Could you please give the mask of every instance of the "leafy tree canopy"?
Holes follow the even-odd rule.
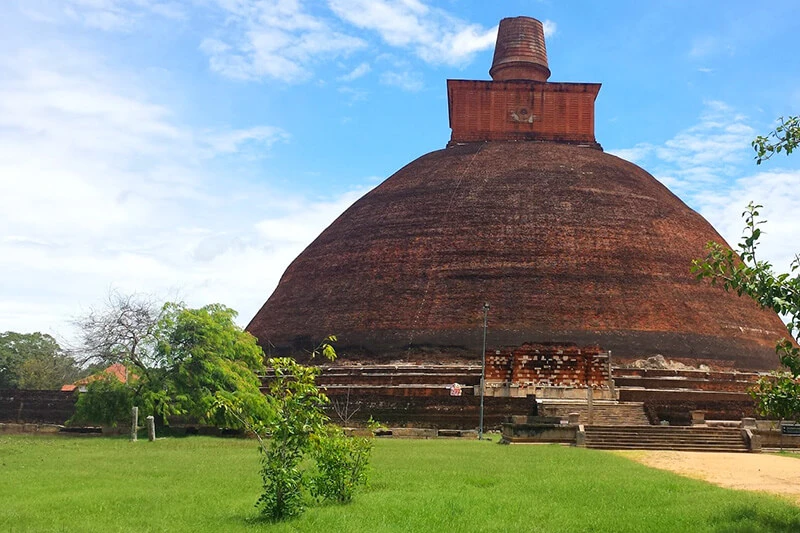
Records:
[[[121,362],[130,367],[133,377],[127,386],[132,389],[132,401],[147,415],[156,415],[165,422],[169,416],[183,416],[197,422],[227,427],[239,427],[242,423],[217,406],[222,398],[259,418],[266,417],[269,411],[267,400],[261,392],[259,374],[264,373],[263,354],[254,337],[235,324],[236,311],[220,304],[212,304],[193,310],[180,303],[168,303],[158,308],[151,300],[112,293],[104,309],[93,310],[78,322],[82,329],[84,349],[88,360],[110,364]],[[83,402],[79,399],[76,420],[92,420],[93,412],[83,411]],[[86,400],[87,409],[92,402]]]
[[[792,153],[794,149],[800,145],[800,116],[790,116],[786,119],[780,117],[776,129],[771,132],[766,136],[759,136],[751,143],[756,153],[756,163],[760,165],[764,161],[769,159],[774,155],[782,152],[788,155]]]
[[[8,331],[0,334],[0,389],[9,388],[36,389],[58,389],[64,384],[73,382],[81,376],[81,370],[74,359],[62,349],[52,336],[38,332],[26,334]]]

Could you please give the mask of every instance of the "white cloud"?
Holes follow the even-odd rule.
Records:
[[[747,124],[746,117],[736,112],[724,103],[716,101],[709,101],[697,124],[679,133],[661,145],[640,144],[631,149],[611,151],[623,157],[631,156],[639,163],[646,163],[646,167],[659,179],[680,195],[690,195],[738,175],[739,169],[752,162],[748,159],[751,140],[756,136],[755,130]]]
[[[557,31],[557,24],[553,21],[547,20],[542,21],[543,27],[544,35],[546,39],[551,37],[555,35]]]
[[[700,59],[712,57],[724,53],[732,56],[735,52],[735,48],[730,44],[726,42],[721,38],[716,36],[702,36],[694,39],[688,54],[691,59]]]
[[[384,84],[397,87],[405,91],[414,92],[418,92],[424,88],[424,82],[421,74],[417,72],[407,71],[387,71],[382,74],[379,81]]]
[[[756,167],[750,142],[757,134],[755,129],[748,124],[747,118],[722,102],[712,101],[706,103],[706,108],[697,124],[681,132],[660,145],[641,143],[632,148],[611,150],[615,155],[633,161],[648,170],[708,220],[730,245],[735,246],[740,240],[744,223],[741,215],[748,203],[752,202],[765,206],[760,211],[768,222],[763,228],[765,232],[761,242],[762,258],[771,261],[778,271],[787,271],[790,261],[800,250],[800,218],[796,217],[800,209],[800,170],[779,170]]]
[[[362,77],[371,71],[371,66],[365,62],[360,64],[347,74],[341,76],[336,79],[339,81],[343,81],[348,82]]]
[[[646,159],[654,150],[654,146],[648,143],[640,143],[631,148],[617,149],[611,149],[607,152],[634,163],[640,163]]]
[[[277,284],[284,267],[361,192],[355,191],[324,201],[283,194],[261,181],[257,186],[238,176],[256,151],[264,152],[274,143],[287,141],[287,134],[278,128],[262,125],[233,130],[194,129],[184,125],[171,109],[148,98],[145,81],[115,71],[74,49],[62,49],[64,58],[30,50],[14,59],[9,55],[0,58],[0,279],[0,330],[45,331],[70,337],[69,319],[102,299],[111,286],[125,292],[143,291],[168,296],[177,292],[190,295],[190,306],[219,301],[241,311],[240,323],[246,324]],[[229,160],[238,172],[229,172],[223,163]],[[284,221],[296,221],[289,229]]]
[[[338,17],[359,28],[377,32],[384,42],[394,47],[410,48],[424,61],[435,64],[462,65],[468,63],[477,52],[491,48],[496,41],[497,27],[487,29],[477,24],[470,24],[440,9],[431,7],[418,0],[391,1],[387,0],[329,0],[329,6]]]
[[[154,15],[171,19],[181,19],[187,16],[181,3],[170,1],[146,0],[40,0],[36,2],[26,0],[19,2],[21,12],[28,17],[39,22],[59,23],[64,22],[77,22],[87,27],[108,31],[128,31],[141,24],[147,16]]]
[[[295,257],[346,209],[362,196],[368,190],[361,188],[349,192],[331,200],[310,200],[302,199],[293,203],[285,213],[261,220],[256,225],[259,235],[266,241],[276,245],[288,245],[292,248],[291,260]],[[304,216],[298,216],[301,211]],[[284,264],[288,265],[289,261]]]
[[[349,87],[339,87],[337,90],[339,93],[348,97],[348,105],[353,105],[355,102],[364,101],[367,99],[369,92],[360,89],[356,89]]]
[[[253,80],[271,78],[290,83],[304,81],[312,76],[311,66],[323,60],[346,55],[367,45],[363,40],[337,31],[325,19],[310,15],[300,0],[216,0],[225,17],[225,24],[219,31],[221,35],[204,39],[199,48],[208,55],[211,69],[227,77],[243,80]]]
[[[782,171],[774,170],[751,174],[737,179],[730,188],[722,190],[710,190],[696,195],[693,200],[697,205],[699,212],[710,221],[725,239],[734,247],[740,240],[745,223],[741,215],[749,202],[764,205],[759,211],[766,224],[760,227],[763,232],[760,243],[761,258],[769,260],[778,272],[787,272],[791,261],[800,250],[800,221],[797,216],[800,211],[800,171]]]

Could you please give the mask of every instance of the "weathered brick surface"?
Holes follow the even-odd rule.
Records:
[[[73,415],[76,398],[72,392],[41,390],[0,390],[0,422],[63,424]]]
[[[753,372],[731,371],[676,370],[674,369],[647,369],[633,368],[614,366],[613,373],[615,378],[624,377],[657,378],[683,378],[691,380],[702,379],[713,381],[720,381],[727,382],[732,381],[755,382],[761,377],[761,373]]]
[[[323,366],[321,375],[317,378],[317,383],[323,386],[345,384],[353,386],[431,385],[448,385],[456,382],[465,385],[477,385],[480,381],[481,367],[477,365],[395,365],[388,366],[371,365],[367,366]]]
[[[706,242],[723,240],[710,225],[641,168],[600,151],[562,144],[526,142],[494,142],[454,147],[426,155],[401,170],[350,207],[289,266],[276,290],[247,327],[268,353],[301,353],[329,334],[337,334],[343,359],[375,363],[397,360],[480,362],[482,335],[482,303],[490,302],[488,348],[535,342],[574,342],[580,345],[597,344],[610,351],[614,362],[660,353],[669,358],[687,357],[741,369],[776,368],[775,340],[786,332],[779,317],[749,300],[696,280],[688,268],[694,258],[703,257]]]
[[[636,402],[643,402],[646,414],[654,425],[665,419],[675,425],[689,425],[691,421],[691,410],[705,410],[707,420],[739,420],[744,417],[755,417],[754,403],[747,393],[739,392],[711,392],[692,390],[679,391],[675,390],[651,390],[619,389],[619,401]]]
[[[547,81],[550,75],[548,64],[543,24],[539,20],[528,17],[503,18],[499,23],[497,38],[492,65],[489,72],[493,80],[505,81],[510,80],[524,80]]]
[[[333,421],[345,425],[363,425],[371,417],[375,420],[391,427],[418,427],[442,429],[473,429],[479,426],[479,396],[465,394],[459,397],[447,396],[400,396],[379,391],[354,389],[349,391],[349,395],[328,393],[332,402],[327,411]],[[536,415],[536,405],[535,398],[509,398],[485,397],[485,428],[490,429],[499,429],[501,423],[513,415]]]
[[[727,381],[721,380],[708,380],[699,378],[689,379],[657,378],[658,377],[646,378],[631,378],[615,376],[615,383],[617,387],[640,387],[648,389],[684,389],[704,391],[723,392],[731,392],[746,393],[748,389],[754,385],[754,382],[734,380]]]
[[[601,84],[581,83],[546,83],[526,81],[509,81],[501,82],[458,80],[447,80],[450,124],[452,130],[451,143],[518,140],[567,142],[597,147],[594,131],[594,104]]]
[[[525,344],[517,347],[500,349],[486,356],[486,381],[497,381],[544,386],[549,385],[579,387],[606,387],[609,383],[609,372],[608,355],[600,350],[599,346],[592,346],[580,348],[574,345],[558,345]]]

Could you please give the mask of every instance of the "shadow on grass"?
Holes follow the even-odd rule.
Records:
[[[769,532],[782,533],[795,533],[800,532],[800,512],[790,515],[784,514],[786,510],[778,510],[774,508],[761,508],[739,505],[715,516],[713,521],[718,524],[714,530],[721,533]]]

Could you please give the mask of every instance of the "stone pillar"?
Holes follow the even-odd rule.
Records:
[[[693,426],[698,425],[705,425],[705,412],[698,410],[694,410],[690,412]]]
[[[154,417],[151,415],[146,418],[148,431],[148,439],[151,443],[156,440],[156,434],[154,421]]]
[[[751,429],[755,429],[757,428],[756,419],[747,417],[746,418],[742,418],[741,426],[742,428]]]
[[[132,418],[131,427],[131,432],[130,439],[133,443],[137,441],[138,417],[138,407],[134,406],[131,413]]]

